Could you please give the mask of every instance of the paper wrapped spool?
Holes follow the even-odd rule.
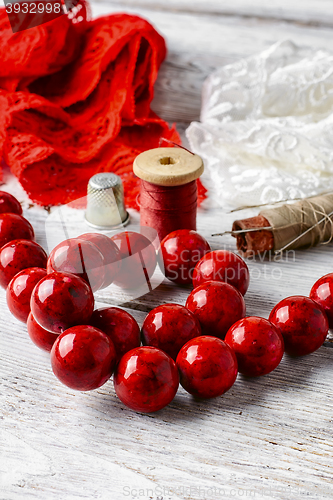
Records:
[[[333,237],[333,192],[329,194],[308,198],[292,204],[288,204],[273,208],[262,210],[258,216],[240,220],[236,220],[233,224],[231,234],[237,238],[237,248],[243,256],[247,257],[251,255],[269,251],[280,252],[284,250],[311,247],[323,243],[329,243]]]

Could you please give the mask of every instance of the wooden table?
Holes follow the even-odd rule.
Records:
[[[48,354],[38,350],[28,338],[25,327],[10,315],[6,306],[5,293],[0,291],[0,377],[1,383],[0,500],[32,499],[45,500],[99,499],[114,500],[143,498],[148,500],[257,498],[280,499],[316,498],[333,499],[332,448],[333,403],[332,399],[333,353],[329,341],[314,354],[296,359],[285,356],[275,372],[258,379],[246,379],[240,376],[230,391],[220,398],[200,402],[193,399],[181,388],[170,406],[155,414],[145,415],[130,411],[115,397],[112,382],[91,393],[72,392],[57,381],[51,371]],[[199,119],[201,85],[206,76],[216,67],[255,53],[284,38],[290,38],[298,43],[333,49],[332,38],[333,12],[331,0],[281,0],[272,2],[240,0],[123,0],[116,3],[103,2],[93,3],[93,15],[120,11],[135,12],[151,21],[167,39],[169,55],[160,72],[153,107],[162,117],[177,124],[180,131],[184,131],[190,121]],[[332,245],[306,251],[299,251],[280,262],[249,262],[252,283],[246,296],[247,313],[267,317],[273,305],[283,297],[296,294],[308,294],[312,283],[322,275],[332,271]],[[126,307],[141,324],[148,310],[165,301],[184,304],[190,289],[176,287],[166,280],[151,293],[126,303]],[[210,237],[215,230],[231,229],[232,215],[206,208],[199,211],[198,230],[208,238],[214,249],[224,246],[234,250],[233,239]],[[48,214],[42,209],[35,207],[29,209],[23,193],[12,178],[8,177],[6,188],[24,201],[25,213],[36,229],[37,241],[46,246],[45,222]],[[99,306],[121,301],[121,297],[104,292],[97,296]],[[138,222],[138,215],[132,212],[132,229]]]

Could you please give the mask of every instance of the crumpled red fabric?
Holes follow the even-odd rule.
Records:
[[[85,195],[89,178],[97,172],[111,171],[120,175],[123,179],[126,205],[137,208],[136,201],[140,183],[132,171],[133,160],[142,151],[159,146],[161,138],[180,143],[180,138],[175,127],[170,127],[149,108],[159,67],[166,55],[165,41],[148,22],[136,16],[124,14],[108,15],[89,22],[84,16],[79,23],[73,23],[66,14],[41,26],[13,34],[4,9],[0,9],[0,154],[16,176],[31,199],[41,205],[54,205],[67,203]],[[205,198],[205,190],[199,183],[199,200]]]

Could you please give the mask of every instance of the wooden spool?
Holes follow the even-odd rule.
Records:
[[[191,229],[196,230],[196,210],[197,192],[196,181],[204,171],[203,161],[200,156],[193,154],[182,148],[156,148],[142,153],[134,160],[133,171],[141,180],[140,209],[140,225],[154,228],[157,232],[160,240],[173,231],[179,229]],[[151,203],[147,203],[146,196],[148,190],[151,195]],[[192,205],[186,205],[187,193]],[[141,202],[144,197],[145,203]],[[154,196],[154,188],[156,191]]]

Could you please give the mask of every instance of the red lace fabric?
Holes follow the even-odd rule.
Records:
[[[127,206],[138,208],[136,204],[139,183],[132,170],[133,159],[142,151],[158,146],[161,137],[180,143],[178,132],[150,110],[150,104],[153,97],[153,87],[160,65],[166,54],[165,41],[148,22],[138,17],[124,14],[113,14],[88,22],[85,9],[80,13],[82,22],[73,23],[68,16],[64,15],[44,25],[13,34],[4,9],[0,9],[0,153],[33,201],[41,205],[67,203],[85,195],[88,181],[93,174],[103,171],[111,171],[120,175],[123,181]],[[199,201],[205,197],[205,189],[199,183]]]

